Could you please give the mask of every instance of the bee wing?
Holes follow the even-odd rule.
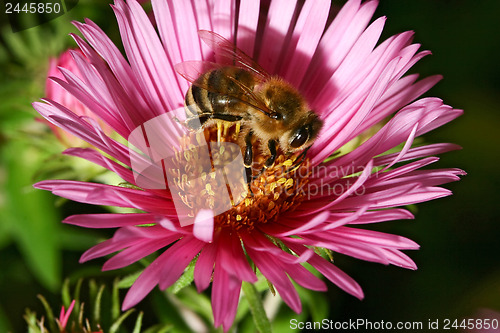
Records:
[[[209,85],[207,80],[198,80],[202,75],[212,70],[218,69],[222,67],[229,67],[220,64],[204,61],[185,61],[175,65],[175,70],[183,77],[194,85],[208,91],[232,97],[234,99],[246,104],[251,107],[267,115],[272,118],[276,117],[275,113],[268,109],[264,102],[253,92],[253,88],[247,86],[235,77],[232,75],[233,71],[222,71],[220,74],[235,84],[242,91],[232,93],[227,91],[216,86]]]
[[[220,92],[213,88],[216,87],[203,86],[196,80],[204,74],[210,71],[223,67],[223,65],[211,62],[205,61],[185,61],[174,65],[174,67],[177,73],[179,74],[191,83],[207,90],[214,92]]]
[[[258,63],[245,53],[234,45],[234,44],[220,35],[214,32],[206,30],[199,30],[198,33],[201,39],[214,51],[215,55],[226,60],[228,65],[231,65],[242,68],[251,72],[258,77],[262,81],[266,80],[270,76]]]

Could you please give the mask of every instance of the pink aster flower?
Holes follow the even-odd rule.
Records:
[[[200,209],[194,216],[194,224],[182,225],[172,196],[184,189],[182,176],[167,188],[140,187],[132,162],[137,156],[123,144],[107,136],[93,118],[79,116],[69,105],[49,99],[34,104],[35,109],[50,122],[84,140],[97,149],[71,148],[64,153],[83,158],[109,169],[134,186],[130,188],[94,183],[59,180],[42,181],[34,186],[72,200],[93,204],[136,208],[142,213],[77,215],[67,218],[65,222],[89,228],[118,228],[114,237],[88,250],[80,260],[85,261],[118,252],[103,265],[104,270],[117,269],[131,264],[156,251],[163,251],[140,275],[128,292],[123,304],[125,309],[137,304],[157,285],[163,289],[173,284],[191,261],[195,259],[194,282],[200,292],[211,285],[214,324],[229,329],[235,317],[242,281],[254,282],[258,279],[253,266],[272,284],[284,301],[296,312],[301,312],[301,301],[291,281],[311,290],[326,290],[326,284],[302,266],[306,262],[339,287],[360,299],[364,293],[355,281],[331,262],[316,253],[314,248],[323,248],[364,260],[414,269],[416,265],[402,250],[419,249],[416,243],[404,237],[363,229],[364,224],[414,218],[408,210],[398,207],[448,196],[452,192],[439,186],[458,179],[464,172],[457,169],[421,169],[439,160],[434,156],[460,147],[446,143],[413,146],[414,139],[458,117],[463,112],[446,105],[438,98],[416,99],[441,79],[438,75],[418,80],[418,74],[405,75],[410,67],[430,52],[418,50],[421,45],[412,43],[412,32],[405,32],[378,42],[386,19],[379,18],[370,23],[378,1],[349,0],[329,25],[330,0],[307,0],[303,2],[284,0],[262,2],[251,0],[192,1],[152,0],[157,32],[137,1],[116,0],[113,6],[118,22],[126,58],[97,25],[90,21],[75,24],[85,38],[72,35],[83,53],[71,52],[81,77],[69,70],[61,69],[64,79],[53,80],[80,101],[97,117],[125,139],[147,122],[182,107],[189,83],[175,72],[174,65],[188,60],[213,60],[213,52],[200,39],[197,32],[202,29],[215,32],[232,41],[271,74],[280,76],[297,88],[323,122],[323,129],[296,171],[284,171],[295,159],[279,153],[274,164],[252,182],[252,194],[220,215],[209,209]],[[196,197],[181,195],[187,208],[196,200],[206,202],[210,208],[217,204],[218,194],[206,185]],[[155,137],[171,143],[171,133],[189,136],[174,121]],[[176,154],[178,165],[173,174],[190,165],[189,154]],[[233,131],[222,134],[224,142],[236,142]],[[216,128],[207,128],[206,137],[215,136]]]
[[[83,55],[79,50],[66,50],[57,58],[50,59],[49,68],[47,76],[45,91],[47,98],[52,100],[65,106],[77,115],[94,119],[99,122],[101,126],[107,134],[111,134],[111,130],[106,124],[99,120],[99,116],[92,112],[79,100],[65,89],[55,82],[52,78],[64,79],[60,68],[73,73],[77,77],[81,79],[81,74],[71,54],[73,52]],[[62,128],[54,125],[49,122],[49,125],[61,143],[68,147],[77,146],[82,146],[87,145],[87,143],[73,135],[70,134]]]

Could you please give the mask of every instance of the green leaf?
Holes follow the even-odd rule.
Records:
[[[264,309],[261,297],[254,285],[250,283],[244,281],[242,284],[242,288],[249,305],[253,318],[255,325],[259,332],[264,333],[271,333],[272,331],[271,325],[267,316]]]
[[[0,223],[0,250],[10,244],[12,240],[11,237],[11,231],[10,226],[6,223]],[[4,210],[0,207],[0,221],[5,221],[6,218]],[[3,194],[0,194],[0,202],[4,199]],[[0,167],[0,178],[3,171]]]
[[[55,319],[52,308],[50,306],[47,301],[42,295],[38,295],[38,297],[42,304],[45,310],[46,314],[46,316],[44,316],[49,324],[49,327],[51,331],[56,332],[56,328],[57,330]]]
[[[172,286],[167,289],[174,294],[177,294],[178,292],[192,283],[194,278],[194,272],[195,264],[196,260],[193,260],[188,266],[184,273],[183,274]]]
[[[297,314],[292,310],[286,306],[282,306],[282,309],[276,318],[272,323],[273,330],[277,332],[286,332],[290,331],[290,326],[291,320],[295,319],[298,322],[303,322],[308,319],[306,310],[299,314]]]
[[[143,312],[141,311],[137,317],[134,327],[134,329],[132,333],[139,333],[141,332],[142,320],[143,316]]]
[[[160,324],[150,327],[141,333],[166,333],[172,331],[173,327],[173,325],[169,324]]]
[[[5,162],[8,176],[5,183],[5,199],[4,206],[0,208],[2,217],[7,218],[1,223],[8,223],[11,230],[29,267],[39,281],[50,290],[56,290],[60,283],[61,263],[61,257],[59,244],[60,218],[53,204],[53,196],[47,192],[33,189],[32,184],[32,175],[41,159],[40,153],[27,142],[17,141],[12,141],[2,148],[1,156]]]
[[[269,283],[269,281],[264,277],[260,271],[257,271],[256,276],[257,274],[258,280],[254,285],[258,292],[262,292],[268,290],[270,290]]]
[[[24,318],[28,326],[28,333],[41,333],[41,331],[37,322],[37,318],[36,313],[28,309],[27,308]]]
[[[112,294],[111,299],[112,297],[111,304],[111,316],[112,320],[115,320],[119,315],[121,311],[120,312],[120,308],[119,287],[118,286],[119,280],[117,277],[114,281],[112,290]],[[140,315],[142,319],[142,311]]]
[[[142,272],[142,270],[137,272],[136,272],[127,276],[122,279],[117,283],[117,287],[120,289],[126,289],[130,288]]]
[[[135,309],[130,309],[121,315],[112,325],[109,330],[109,333],[116,333],[120,327],[120,326],[123,322],[131,313],[135,311]]]
[[[61,294],[63,303],[65,306],[69,306],[70,302],[71,304],[72,298],[70,292],[70,281],[67,277],[63,282],[63,284],[61,290]]]
[[[9,321],[2,308],[0,306],[0,331],[3,332],[12,332],[12,329],[10,328]]]
[[[101,314],[102,296],[106,285],[102,284],[99,289],[96,296],[94,304],[94,312],[93,316],[96,323],[100,323],[101,321]]]
[[[211,302],[209,298],[205,295],[201,293],[198,293],[194,287],[190,286],[183,289],[177,294],[171,296],[177,296],[182,303],[184,305],[192,310],[196,313],[204,317],[209,322],[213,321]]]
[[[79,278],[77,281],[74,291],[73,299],[75,300],[75,304],[74,311],[72,312],[80,314],[83,309],[83,306],[80,301],[81,288],[83,283],[83,278]]]
[[[179,311],[179,307],[173,304],[169,299],[169,297],[164,297],[169,294],[164,292],[165,293],[153,293],[153,309],[158,322],[170,324],[172,326],[172,330],[183,332],[189,332],[189,328],[183,319]],[[152,332],[157,332],[153,330]]]
[[[307,308],[305,309],[309,314],[312,318],[312,321],[321,322],[323,319],[328,317],[329,307],[328,301],[326,299],[324,294],[306,289],[301,287],[297,287],[298,292],[299,296],[303,303]]]

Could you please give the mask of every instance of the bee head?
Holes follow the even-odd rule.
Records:
[[[282,147],[287,147],[289,152],[300,150],[306,148],[312,144],[316,138],[322,126],[322,122],[313,111],[307,112],[307,116],[302,119],[302,121],[298,122],[296,126],[280,139]]]

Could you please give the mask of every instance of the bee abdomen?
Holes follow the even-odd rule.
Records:
[[[193,84],[189,89],[186,95],[185,100],[186,114],[188,118],[197,116],[202,114],[209,113],[213,113],[212,107],[207,95],[208,95],[208,91]]]
[[[241,109],[243,104],[241,99],[234,96],[243,96],[245,92],[241,88],[235,81],[243,81],[242,84],[246,86],[253,86],[253,80],[250,74],[246,70],[230,67],[223,67],[206,73],[199,77],[189,89],[185,98],[185,107],[187,119],[192,118],[199,117],[201,125],[212,117],[206,115],[216,115],[218,119],[229,118],[227,119],[241,118]],[[208,87],[206,89],[201,87]]]

